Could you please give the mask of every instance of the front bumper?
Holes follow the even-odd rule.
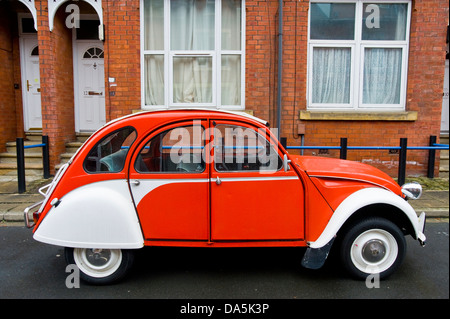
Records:
[[[30,212],[31,212],[37,207],[41,207],[44,201],[41,201],[25,208],[24,213],[24,217],[25,225],[27,228],[31,228],[35,226],[36,220],[35,216],[38,216],[34,214],[38,214],[39,210],[33,212],[33,222],[30,221]]]
[[[425,246],[426,242],[426,237],[424,233],[425,229],[426,221],[426,216],[425,212],[422,212],[418,218],[418,226],[417,239],[422,246]]]

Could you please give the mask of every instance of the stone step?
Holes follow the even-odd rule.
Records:
[[[25,164],[38,163],[42,163],[43,159],[42,156],[42,152],[38,152],[34,153],[25,153]],[[1,153],[0,156],[0,163],[17,163],[17,157],[16,153],[10,153],[6,152],[8,153]]]
[[[94,133],[90,132],[79,132],[81,133],[76,133],[76,137],[78,142],[82,142],[83,143]]]
[[[42,176],[43,174],[43,164],[41,163],[26,163],[25,166],[25,175],[36,176]],[[15,176],[17,176],[17,163],[0,163],[0,175]]]
[[[16,141],[6,142],[6,152],[0,154],[0,175],[13,176],[17,176],[17,162]],[[42,153],[42,149],[40,146],[35,148],[29,148],[24,150],[25,168],[25,174],[27,175],[34,176],[38,175],[42,176],[43,172]],[[42,142],[42,133],[38,132],[30,132],[26,133],[26,137],[24,140],[24,146],[29,146],[43,143]]]
[[[69,153],[74,153],[81,147],[83,143],[78,141],[73,141],[75,142],[68,142],[64,145],[66,145],[66,152]]]

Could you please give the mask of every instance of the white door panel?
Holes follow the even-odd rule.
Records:
[[[104,72],[103,43],[99,42],[88,42],[90,43],[78,42],[77,47],[78,81],[76,81],[77,99],[78,106],[76,108],[77,111],[78,125],[80,131],[94,131],[106,123],[105,105],[105,95]]]
[[[40,82],[38,39],[34,37],[32,38],[22,38],[21,56],[22,62],[22,72],[23,76],[22,81],[23,102],[24,112],[24,124],[27,131],[31,129],[42,129],[42,118],[41,103]]]

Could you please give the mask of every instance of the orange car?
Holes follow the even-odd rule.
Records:
[[[410,235],[424,245],[425,213],[418,217],[406,198],[418,198],[422,191],[419,184],[408,184],[401,187],[386,174],[370,166],[355,162],[325,158],[292,155],[286,152],[264,121],[244,113],[193,109],[144,112],[127,116],[108,123],[89,138],[68,163],[59,170],[52,183],[39,190],[46,198],[25,210],[25,222],[28,227],[34,227],[34,240],[65,247],[67,262],[79,266],[82,279],[95,284],[111,283],[123,277],[132,264],[134,251],[145,246],[226,247],[307,247],[302,263],[304,267],[316,269],[323,265],[332,246],[338,247],[344,265],[352,275],[361,278],[377,273],[382,279],[394,272],[402,262],[406,251],[405,235]]]

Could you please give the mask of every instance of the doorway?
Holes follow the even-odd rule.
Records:
[[[40,81],[39,58],[39,49],[37,36],[31,36],[27,37],[22,37],[20,42],[22,79],[22,87],[24,115],[24,121],[25,131],[38,130],[42,130],[42,121],[41,98]]]
[[[77,41],[74,51],[75,63],[74,71],[75,75],[75,98],[76,130],[80,132],[90,132],[95,131],[106,123],[105,104],[105,89],[104,66],[104,60],[103,43],[100,41]]]

